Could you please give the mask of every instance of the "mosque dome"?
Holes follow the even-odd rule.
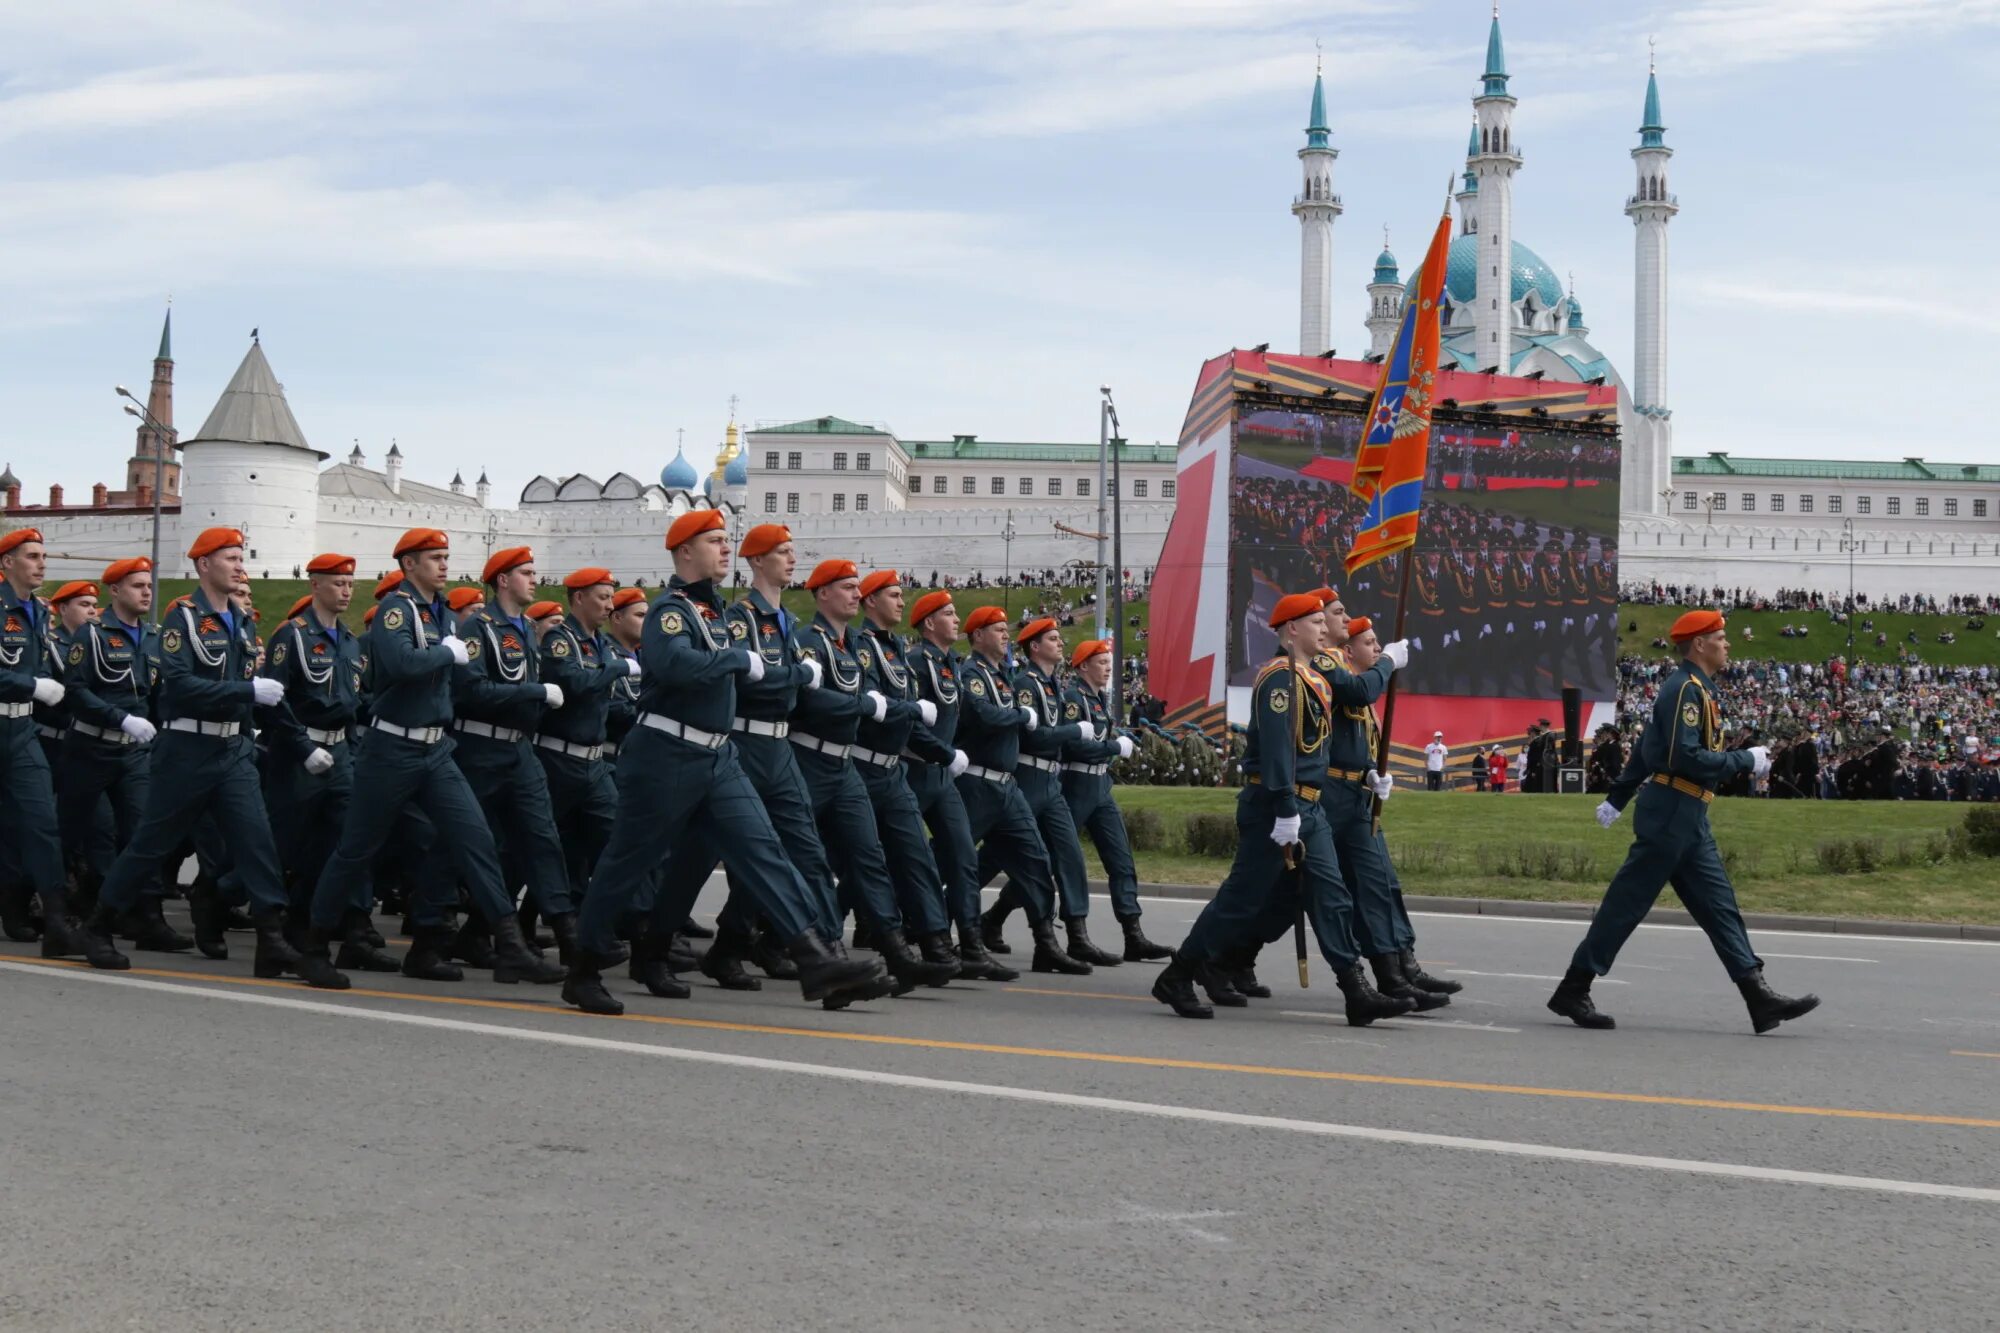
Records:
[[[1562,284],[1550,266],[1528,247],[1515,240],[1512,244],[1510,303],[1522,301],[1532,290],[1541,309],[1552,309],[1564,298]],[[1476,277],[1479,238],[1475,233],[1457,237],[1450,246],[1446,277],[1446,293],[1452,305],[1469,308],[1476,297]],[[1421,272],[1420,263],[1406,285],[1406,290],[1414,292]]]
[[[1386,246],[1375,261],[1374,282],[1382,283],[1398,281],[1397,262],[1392,252]]]
[[[685,458],[684,453],[678,449],[675,458],[660,471],[660,483],[667,491],[690,491],[696,488],[700,479],[695,469]]]

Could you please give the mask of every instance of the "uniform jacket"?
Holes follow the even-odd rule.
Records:
[[[449,613],[441,597],[423,603],[405,585],[390,592],[383,600],[363,644],[369,709],[375,717],[401,727],[447,726],[453,718],[453,656],[441,642],[450,628]]]
[[[149,717],[154,666],[147,654],[148,631],[143,627],[124,626],[108,615],[105,619],[87,626],[71,640],[65,658],[64,682],[69,692],[65,699],[73,716],[98,727],[116,730],[127,716]]]
[[[1027,756],[1059,762],[1064,758],[1065,747],[1080,742],[1082,733],[1081,720],[1064,723],[1060,681],[1031,665],[1025,663],[1013,673],[1011,680],[1017,705],[1033,709],[1039,722],[1033,731],[1021,731],[1019,739],[1020,753]]]
[[[851,624],[844,633],[838,633],[824,617],[816,614],[811,623],[794,629],[794,646],[800,657],[818,661],[824,673],[819,689],[801,691],[793,710],[793,721],[796,728],[832,744],[855,744],[860,720],[873,715],[875,704],[865,694],[870,687],[860,657],[865,650],[858,630]],[[891,705],[890,717],[899,706],[914,716],[914,704]]]
[[[737,685],[739,714],[746,718],[775,723],[789,719],[811,674],[802,664],[799,648],[792,635],[797,626],[792,616],[752,588],[745,596],[728,606],[726,613],[730,638],[739,646],[759,652],[765,663],[765,675],[754,683],[745,678]]]
[[[973,765],[1011,775],[1016,767],[1026,723],[1012,688],[1001,676],[1000,670],[976,653],[957,657],[961,695],[956,737],[958,748],[965,751]]]
[[[54,651],[56,618],[45,600],[32,594],[24,599],[17,596],[10,585],[0,580],[0,704],[31,703],[37,677],[55,677],[57,658]]]
[[[544,714],[539,733],[580,745],[593,746],[604,743],[608,734],[608,716],[618,684],[631,679],[629,667],[609,635],[600,628],[595,634],[588,631],[572,616],[565,616],[548,634],[541,644],[542,678],[563,690],[563,706]]]
[[[459,636],[464,642],[469,661],[453,671],[451,692],[455,716],[534,734],[538,729],[548,704],[541,674],[541,654],[531,626],[518,625],[500,612],[496,604],[487,604],[458,621]]]
[[[1326,751],[1334,704],[1330,684],[1313,665],[1294,666],[1289,657],[1280,657],[1264,665],[1256,679],[1252,690],[1252,713],[1242,766],[1246,779],[1253,779],[1271,801],[1275,817],[1299,814],[1300,804],[1299,784],[1318,786],[1325,781]]]
[[[331,629],[323,629],[311,608],[279,625],[268,646],[262,674],[281,683],[286,693],[281,705],[256,710],[261,734],[273,754],[300,764],[320,745],[305,733],[307,728],[323,731],[348,730],[357,724],[361,713],[361,680],[364,668],[361,639],[337,621]]]
[[[228,617],[210,605],[205,590],[198,587],[186,602],[176,605],[162,621],[160,637],[160,704],[163,724],[177,718],[240,723],[247,728],[252,721],[253,691],[250,683],[258,667],[254,624],[248,614],[236,613]]]
[[[863,666],[864,688],[877,691],[890,701],[886,720],[877,724],[870,715],[858,722],[857,739],[864,748],[887,755],[909,753],[926,762],[949,765],[954,757],[954,748],[940,740],[922,721],[916,703],[923,696],[917,668],[899,634],[864,623],[859,628],[858,654]]]
[[[745,649],[733,639],[724,619],[726,604],[709,580],[690,584],[675,576],[649,609],[640,647],[642,669],[638,706],[641,714],[655,714],[713,734],[728,734],[736,712],[736,691],[746,663]]]

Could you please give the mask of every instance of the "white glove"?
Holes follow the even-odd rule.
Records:
[[[1395,785],[1393,775],[1379,775],[1370,770],[1367,780],[1377,798],[1386,801],[1393,792]]]
[[[1100,739],[1100,735],[1095,725],[1089,721],[1079,722],[1080,739],[1085,742],[1095,742]]]
[[[937,719],[937,711],[936,706],[931,700],[921,699],[917,701],[920,720],[926,726],[933,725]]]
[[[448,650],[456,665],[466,665],[469,661],[469,655],[463,641],[454,634],[443,637],[441,644]]]
[[[1768,747],[1762,746],[1753,746],[1748,749],[1754,759],[1753,777],[1761,778],[1767,775],[1772,768]]]
[[[953,758],[948,767],[948,776],[954,778],[963,774],[970,766],[969,756],[962,750],[955,750]]]
[[[888,704],[887,698],[877,691],[870,690],[864,693],[864,697],[872,701],[873,707],[873,720],[878,723],[885,722]]]
[[[324,747],[315,747],[304,760],[302,765],[308,774],[318,776],[330,771],[334,764],[334,756]]]
[[[564,693],[559,685],[551,683],[544,683],[543,687],[546,697],[547,705],[553,709],[560,709],[564,704]]]
[[[1270,836],[1272,841],[1282,847],[1300,843],[1301,816],[1295,814],[1275,819]]]
[[[823,671],[817,659],[804,659],[801,664],[808,669],[810,676],[804,687],[808,689],[819,689],[823,680]]]
[[[1121,758],[1130,758],[1136,752],[1136,745],[1130,737],[1124,736],[1118,736],[1115,741]]]
[[[754,650],[745,650],[748,663],[748,678],[751,683],[756,683],[763,679],[765,672],[765,663],[761,653]]]
[[[37,677],[33,687],[33,697],[36,702],[49,706],[53,706],[61,702],[66,693],[66,688],[61,682],[45,677]]]
[[[1600,803],[1595,812],[1596,820],[1602,828],[1610,828],[1620,816],[1621,811],[1607,800]]]
[[[1397,640],[1385,646],[1382,650],[1381,656],[1391,664],[1392,671],[1401,669],[1407,665],[1410,655],[1410,648],[1408,640]]]
[[[1020,710],[1025,720],[1025,730],[1034,731],[1039,724],[1039,718],[1037,712],[1031,707],[1023,706]]]
[[[641,664],[637,658],[625,658],[624,661],[628,669],[628,675],[632,677],[636,677],[640,675],[642,671]]]
[[[259,676],[252,679],[253,699],[257,706],[273,706],[281,702],[284,696],[284,688],[280,682],[272,678]]]
[[[148,743],[156,737],[157,729],[151,721],[135,714],[128,714],[120,721],[120,730],[125,734],[141,744]]]

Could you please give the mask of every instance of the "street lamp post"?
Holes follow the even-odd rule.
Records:
[[[1664,511],[1668,516],[1672,516],[1672,508],[1673,500],[1680,493],[1674,488],[1670,486],[1662,489],[1659,493],[1664,505]]]
[[[1017,534],[1011,515],[1011,508],[1005,511],[1005,518],[1001,535],[1003,542],[1003,609],[1007,615],[1011,627],[1011,545]]]
[[[1110,714],[1113,720],[1123,720],[1122,701],[1124,655],[1123,642],[1125,625],[1122,568],[1122,511],[1121,456],[1125,441],[1119,436],[1120,426],[1108,385],[1103,389],[1105,413],[1110,431],[1108,451],[1111,463],[1111,493],[1113,549],[1109,573],[1112,585],[1111,606],[1113,663],[1110,684]]]
[[[159,623],[164,598],[158,594],[157,583],[163,578],[162,557],[162,500],[164,485],[164,471],[168,429],[152,417],[149,411],[138,405],[138,401],[124,385],[115,385],[115,394],[128,400],[123,409],[126,414],[141,420],[142,424],[155,431],[155,475],[153,491],[151,551],[152,571],[156,586],[151,623],[156,629]]]
[[[1851,663],[1854,648],[1855,588],[1855,553],[1856,545],[1853,534],[1853,518],[1843,519],[1842,548],[1849,557],[1849,594],[1845,608],[1847,624],[1847,652]]]
[[[1724,495],[1721,491],[1707,493],[1703,498],[1703,503],[1707,511],[1708,524],[1712,527],[1714,511],[1724,502]]]
[[[1110,386],[1104,384],[1100,389],[1100,454],[1099,458],[1097,538],[1096,551],[1097,573],[1096,589],[1097,597],[1096,638],[1105,639],[1107,610],[1106,524],[1106,505],[1107,467],[1110,450],[1111,422],[1113,415]]]

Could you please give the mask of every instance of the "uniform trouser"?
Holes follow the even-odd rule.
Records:
[[[841,918],[850,909],[861,915],[877,930],[900,930],[904,923],[867,789],[852,760],[833,760],[818,752],[798,748],[797,760],[812,802],[814,818],[839,886]]]
[[[786,941],[818,926],[810,890],[785,852],[763,803],[729,742],[713,751],[649,727],[636,727],[621,747],[618,775],[619,810],[612,834],[585,896],[579,926],[580,946],[597,955],[613,953],[617,922],[679,844],[692,841],[690,831],[715,849],[732,875],[738,876],[758,909]],[[707,872],[696,881],[671,888],[662,880],[654,907],[655,920],[685,921]]]
[[[313,925],[331,931],[369,882],[369,867],[407,805],[416,804],[428,815],[449,858],[470,891],[474,905],[489,923],[514,913],[514,902],[504,889],[493,837],[474,793],[453,758],[454,743],[449,736],[429,745],[377,730],[369,733],[355,760],[354,792],[338,843],[320,875],[312,900]],[[452,876],[428,875],[412,894],[411,915],[414,926],[431,929],[444,924],[446,910],[455,905],[457,882]]]
[[[65,880],[54,787],[46,756],[36,738],[30,718],[0,720],[0,807],[9,814],[9,830],[0,840],[0,884],[22,884],[28,892],[43,895],[45,904],[57,900]]]
[[[902,763],[888,769],[865,762],[855,763],[874,810],[879,837],[885,853],[900,910],[913,929],[928,935],[948,930],[950,922],[946,909],[942,875],[930,845],[915,797],[901,774]]]
[[[118,850],[128,843],[143,813],[147,799],[151,766],[151,746],[107,743],[72,731],[65,735],[62,763],[56,770],[58,824],[64,849],[84,862],[100,877],[108,874]],[[104,827],[107,804],[112,823],[110,832]]]
[[[333,767],[317,776],[307,772],[301,763],[273,751],[265,759],[265,793],[280,862],[289,882],[292,908],[302,922],[309,910],[319,869],[326,863],[340,835],[352,797],[354,774],[353,745],[345,740],[321,747],[333,758]],[[348,906],[365,913],[373,909],[373,882],[365,877],[358,882],[357,895]]]
[[[1431,791],[1440,791],[1442,787],[1443,773],[1439,771],[1427,770],[1426,775],[1427,789]]]
[[[51,783],[56,793],[58,835],[64,859],[66,875],[73,870],[88,869],[103,877],[129,833],[120,834],[109,801],[98,803],[87,824],[78,825],[76,838],[63,822],[62,794],[67,763],[67,740],[71,733],[67,727],[52,735],[42,731],[38,724],[35,734],[49,770]]]
[[[1065,774],[1061,783],[1076,831],[1089,835],[1106,872],[1115,917],[1120,921],[1136,920],[1141,916],[1136,868],[1123,815],[1112,795],[1112,781],[1107,774]]]
[[[786,855],[809,890],[813,922],[829,942],[841,936],[843,919],[835,876],[813,812],[813,803],[794,748],[786,738],[741,734],[732,737],[739,763],[760,798]],[[729,893],[717,922],[739,933],[756,925],[755,891],[738,873],[728,871]],[[713,868],[714,861],[701,871],[703,881]],[[676,930],[685,916],[670,923]],[[677,896],[686,892],[684,885],[675,891]],[[692,886],[698,896],[700,884]]]
[[[1374,823],[1372,793],[1356,782],[1334,781],[1323,788],[1319,804],[1326,814],[1338,866],[1355,909],[1354,932],[1356,943],[1366,957],[1395,952],[1402,947],[1403,930],[1398,918],[1394,873],[1386,851],[1386,843]]]
[[[1089,909],[1088,878],[1077,830],[1057,775],[1029,767],[1018,768],[1014,788],[1021,794],[1037,826],[1038,833],[1050,861],[1053,878],[1059,892],[1062,916],[1066,919],[1087,916]],[[1001,849],[982,848],[980,866],[981,884],[990,883],[1003,868]],[[1023,899],[1011,884],[1002,894],[1002,901],[1009,906],[1022,905]]]
[[[1016,781],[997,782],[965,773],[954,780],[969,822],[971,837],[981,848],[974,872],[981,885],[990,877],[985,871],[989,856],[1008,876],[1010,883],[1024,890],[1024,901],[1030,921],[1038,924],[1054,916],[1057,890],[1049,854],[1034,816]]]
[[[611,764],[601,758],[592,761],[535,746],[534,752],[544,772],[552,816],[560,842],[572,903],[579,899],[588,882],[589,874],[608,842],[617,810],[617,789]]]
[[[1237,813],[1239,843],[1231,871],[1213,899],[1202,910],[1179,952],[1189,962],[1214,961],[1242,948],[1254,952],[1258,946],[1281,937],[1295,919],[1301,905],[1292,888],[1281,848],[1269,838],[1275,817],[1272,799],[1258,788],[1246,788],[1239,794]],[[1332,833],[1323,810],[1316,802],[1300,805],[1300,843],[1302,858],[1297,887],[1304,893],[1304,907],[1324,957],[1339,972],[1355,965],[1359,956],[1353,932],[1354,908],[1336,857]]]
[[[1600,976],[1608,973],[1620,949],[1649,912],[1662,888],[1671,883],[1687,910],[1708,937],[1732,979],[1740,980],[1760,968],[1709,826],[1705,802],[1651,782],[1642,787],[1634,804],[1635,842],[1612,882],[1572,960],[1572,967],[1585,968]]]
[[[207,813],[227,845],[231,866],[253,911],[260,914],[284,909],[286,896],[251,742],[247,736],[216,737],[164,730],[152,745],[158,780],[150,782],[144,816],[101,887],[99,904],[114,911],[127,911],[148,884],[157,884],[161,865],[179,846],[198,816]]]
[[[931,836],[931,849],[943,878],[949,914],[962,931],[977,931],[981,905],[978,854],[966,809],[955,782],[941,765],[908,761],[903,765],[906,782]]]
[[[562,843],[557,833],[547,777],[531,743],[525,738],[509,742],[469,735],[457,739],[455,758],[483,812],[496,844],[510,851],[536,905],[544,916],[562,916],[574,911]],[[503,876],[507,897],[511,903],[513,881]]]

